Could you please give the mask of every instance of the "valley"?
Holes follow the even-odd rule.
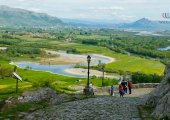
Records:
[[[131,16],[118,15],[117,10],[124,12],[125,8],[116,6],[114,7],[99,7],[98,9],[88,6],[86,10],[81,8],[74,9],[53,7],[49,9],[53,12],[46,12],[48,4],[44,5],[43,10],[35,9],[48,1],[40,1],[36,7],[33,3],[31,9],[22,9],[26,7],[13,8],[0,3],[0,119],[10,120],[14,120],[22,119],[26,120],[43,119],[49,120],[50,119],[90,119],[104,119],[139,120],[144,119],[153,120],[155,116],[151,115],[151,112],[161,119],[167,118],[167,114],[169,109],[169,84],[170,79],[169,75],[170,49],[170,27],[162,22],[148,18],[134,18]],[[89,13],[96,12],[87,16],[83,14],[76,14],[77,19],[70,19],[68,13],[75,11]],[[132,94],[128,91],[122,98],[119,93],[124,93],[126,87],[132,88]],[[103,18],[96,19],[98,13],[105,11]],[[106,12],[117,17],[110,19]],[[127,83],[127,87],[125,83],[122,90],[120,83],[123,84],[124,79]],[[163,13],[164,20],[168,19],[166,15],[168,13]],[[61,17],[64,13],[68,15],[68,18]],[[23,0],[19,0],[18,3],[28,3]],[[89,18],[90,16],[96,18],[91,20]],[[61,6],[64,0],[59,2]],[[109,12],[114,10],[115,13]],[[72,1],[69,4],[76,2]],[[59,1],[53,1],[54,3]],[[56,11],[52,10],[60,9]]]
[[[159,54],[155,56],[155,59],[150,59],[150,54],[143,55],[143,53],[138,50],[138,54],[127,54],[128,50],[123,44],[136,44],[130,39],[135,37],[135,42],[139,42],[138,37],[128,32],[107,30],[94,31],[89,32],[90,30],[75,30],[75,33],[70,35],[70,31],[63,29],[62,32],[57,32],[57,30],[41,30],[42,32],[39,32],[40,30],[34,29],[29,33],[25,30],[21,29],[16,32],[12,30],[7,31],[1,30],[0,46],[1,46],[0,54],[1,60],[0,62],[2,71],[11,71],[15,65],[16,65],[22,68],[18,68],[18,74],[23,77],[23,81],[21,84],[22,88],[20,92],[22,93],[27,88],[34,89],[34,87],[48,86],[53,88],[61,92],[64,91],[70,93],[74,91],[70,86],[79,85],[86,85],[86,72],[85,73],[79,71],[86,71],[87,68],[87,62],[86,57],[89,53],[92,57],[91,64],[91,70],[95,70],[92,72],[91,79],[95,86],[101,86],[102,76],[102,72],[100,64],[106,63],[105,64],[106,79],[105,82],[106,86],[112,84],[112,83],[117,84],[117,80],[121,76],[130,76],[134,74],[142,73],[142,76],[162,76],[164,71],[164,67],[163,60],[165,63],[169,56],[169,51],[160,51],[152,49],[152,50],[148,47],[144,47],[144,49],[151,52],[151,55],[157,53]],[[10,77],[11,72],[8,72],[1,73],[1,81],[0,79],[1,87],[1,93],[5,97],[15,95],[15,88],[8,90],[12,86],[15,84],[14,78]],[[151,48],[157,48],[169,43],[168,38],[166,37],[162,37],[156,38],[152,36],[143,37],[144,40],[142,44],[149,44],[148,40],[152,43]],[[37,34],[46,34],[46,37],[42,36],[34,36]],[[49,34],[53,34],[54,38],[48,38]],[[81,79],[81,82],[77,83],[76,82],[77,79]],[[6,85],[6,81],[11,81],[10,84]],[[160,58],[166,53],[166,58]],[[71,41],[66,41],[67,39],[71,39]],[[51,74],[50,72],[54,72],[56,74]],[[22,30],[22,34],[18,32]],[[12,65],[11,62],[16,63]],[[36,70],[43,70],[41,71],[34,71]],[[49,72],[42,72],[44,71],[51,71]],[[89,34],[84,34],[87,32]]]

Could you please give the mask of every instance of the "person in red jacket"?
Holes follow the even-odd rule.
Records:
[[[131,94],[131,90],[133,85],[131,80],[128,85],[129,90],[129,94]]]

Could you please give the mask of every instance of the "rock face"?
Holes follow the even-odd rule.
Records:
[[[51,107],[45,109],[41,109],[29,114],[22,119],[27,120],[73,120],[141,120],[139,115],[137,106],[143,104],[143,99],[139,98],[122,98],[118,97],[102,96],[103,97],[91,98],[83,100],[76,101],[63,103],[61,104],[55,105]]]
[[[148,105],[150,105],[155,108],[152,114],[155,117],[160,119],[165,117],[170,119],[170,83],[168,83],[168,79],[170,78],[170,65],[169,63],[166,67],[163,80],[162,81],[157,87],[150,95],[148,98],[147,102],[145,103]]]
[[[42,89],[41,89],[37,91],[31,92],[27,92],[23,93],[22,97],[20,97],[17,99],[21,102],[33,102],[37,101],[35,102],[45,100],[51,101],[56,98],[56,91],[55,91],[50,88],[44,88]]]

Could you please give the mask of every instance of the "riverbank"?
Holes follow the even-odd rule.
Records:
[[[6,47],[0,47],[0,50],[6,50],[8,48]]]
[[[55,57],[43,58],[39,61],[35,62],[23,61],[17,62],[12,62],[19,67],[24,69],[29,67],[30,68],[33,70],[44,71],[51,72],[55,74],[58,74],[66,76],[70,76],[78,78],[84,78],[87,76],[87,72],[83,72],[85,71],[83,70],[82,69],[80,73],[80,69],[73,68],[78,64],[82,63],[82,65],[86,65],[87,63],[87,55],[85,54],[67,54],[66,52],[62,51],[54,51],[46,50],[47,54],[49,54]],[[101,61],[101,63],[105,63],[106,64],[111,63],[115,61],[115,59],[110,57],[105,56],[96,54],[91,54],[91,65],[98,65],[99,61]],[[101,78],[102,74],[100,71],[95,70],[96,71],[92,71],[92,76],[94,75]],[[115,76],[107,75],[107,77],[111,78],[115,78]]]
[[[54,55],[54,57],[50,58],[41,58],[40,63],[43,64],[48,64],[53,65],[60,64],[64,65],[62,64],[86,64],[87,62],[87,57],[86,59],[87,55],[85,54],[69,54],[64,51],[58,51],[46,50],[44,51],[48,54]],[[113,58],[102,55],[96,54],[91,54],[92,57],[91,62],[98,62],[98,60],[107,59],[107,64],[110,63],[115,62],[115,59]]]
[[[158,48],[158,50],[163,51],[165,51],[170,50],[170,46],[168,46],[164,48]]]
[[[78,75],[87,76],[87,72],[88,70],[87,69],[79,68],[69,68],[71,69],[67,69],[64,71],[70,74]],[[103,72],[95,70],[90,70],[90,76],[102,77],[103,76]],[[109,78],[115,79],[119,79],[119,76],[117,75],[112,74],[114,75],[108,75],[106,72],[104,76],[105,76],[106,79],[106,77]]]
[[[47,54],[57,55],[58,57],[53,58],[49,58],[45,60],[41,61],[41,64],[48,64],[46,63],[55,64],[86,64],[87,61],[86,60],[87,55],[83,54],[82,55],[76,54],[68,54],[64,51],[57,51],[45,50]],[[115,58],[112,58],[107,56],[96,54],[91,54],[92,58],[91,61],[92,63],[96,62],[96,63],[100,60],[102,61],[103,59],[107,59],[107,63],[106,61],[105,64],[111,63],[116,61]],[[73,75],[78,75],[86,77],[87,75],[87,69],[79,68],[69,68],[65,70],[65,72]],[[90,70],[90,76],[102,77],[103,75],[104,74],[100,71],[94,70]],[[107,73],[105,73],[105,77],[114,79],[118,79],[119,77],[120,76],[111,75],[107,75]]]
[[[82,64],[86,62],[86,57],[81,55],[75,54],[67,54],[67,53],[63,51],[58,51],[46,50],[44,51],[48,54],[55,55],[55,57],[49,58],[41,58],[40,63],[43,64],[49,64],[53,65],[58,64],[63,64],[61,65],[66,64]]]

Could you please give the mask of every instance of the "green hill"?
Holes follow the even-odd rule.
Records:
[[[63,23],[62,22],[59,18],[53,17],[43,13],[37,13],[21,9],[16,8],[12,8],[5,6],[0,6],[0,26],[3,27],[43,27],[47,26],[50,27],[57,26]]]

